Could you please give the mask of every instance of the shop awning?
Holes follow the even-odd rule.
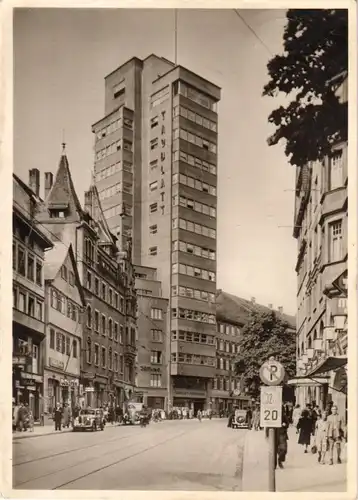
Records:
[[[313,387],[317,387],[323,384],[328,384],[329,382],[329,377],[325,377],[319,376],[312,378],[306,376],[302,376],[302,377],[299,376],[292,379],[288,380],[287,384],[291,386],[302,387],[308,386]]]
[[[310,377],[324,373],[330,372],[331,371],[335,371],[344,366],[347,364],[347,357],[345,356],[339,356],[335,357],[331,356],[333,357],[328,357],[320,362],[317,366],[313,368],[309,374],[306,374]]]

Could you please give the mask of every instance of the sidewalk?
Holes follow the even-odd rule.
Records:
[[[342,464],[328,465],[327,453],[325,465],[318,464],[317,454],[308,453],[304,454],[303,446],[297,444],[298,436],[294,428],[289,428],[288,452],[283,469],[276,469],[276,492],[345,492],[347,488],[346,469],[346,455],[342,453]],[[242,491],[268,491],[268,443],[265,437],[264,431],[248,431],[245,440]]]
[[[328,465],[329,461],[328,453],[326,454],[325,465],[318,464],[318,455],[310,452],[304,455],[304,447],[298,444],[298,436],[294,428],[289,428],[288,452],[284,466],[285,468],[276,470],[276,491],[305,492],[345,492],[347,489],[347,468],[345,453],[342,453],[342,464]]]

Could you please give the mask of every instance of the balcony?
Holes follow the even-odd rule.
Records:
[[[13,323],[17,324],[17,326],[23,327],[27,329],[31,330],[31,333],[36,334],[39,340],[43,340],[45,336],[45,326],[43,322],[26,314],[21,311],[17,309],[13,308]]]

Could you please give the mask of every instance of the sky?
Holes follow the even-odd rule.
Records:
[[[262,97],[262,88],[268,80],[267,63],[272,54],[282,53],[282,38],[286,13],[282,10],[240,10],[240,14],[263,42],[259,40],[232,9],[213,10],[179,9],[178,14],[178,63],[222,87],[222,97],[218,107],[219,126],[218,175],[217,287],[244,298],[254,297],[258,303],[283,307],[288,314],[296,313],[296,277],[294,269],[297,251],[296,242],[292,236],[295,170],[284,155],[284,144],[268,147],[267,138],[273,130],[268,122],[269,113],[283,102],[278,98]],[[90,183],[94,157],[93,153],[94,139],[90,126],[104,116],[104,76],[132,57],[144,58],[152,53],[174,61],[174,11],[170,9],[33,9],[15,9],[14,22],[14,172],[27,182],[29,168],[40,169],[42,189],[44,171],[56,172],[64,138],[75,187],[81,201]]]

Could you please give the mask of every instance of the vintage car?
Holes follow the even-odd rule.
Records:
[[[243,428],[247,428],[249,427],[247,419],[247,411],[245,410],[236,409],[233,417],[231,427],[234,429]]]
[[[79,412],[78,418],[77,416],[73,423],[73,430],[74,432],[82,430],[88,430],[95,431],[99,430],[104,431],[104,417],[102,409],[84,409]]]

